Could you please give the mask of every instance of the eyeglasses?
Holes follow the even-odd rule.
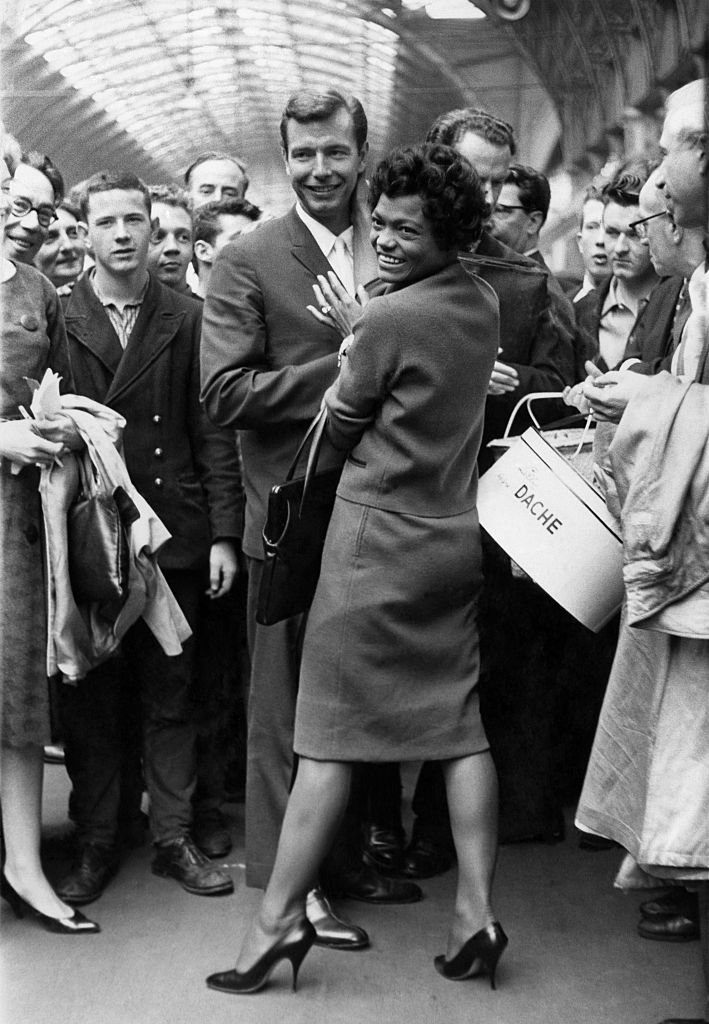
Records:
[[[46,229],[58,218],[53,207],[48,205],[37,207],[32,204],[29,199],[21,196],[15,196],[3,190],[9,205],[10,210],[13,215],[22,219],[29,215],[33,210],[36,213],[38,222],[41,227]]]
[[[648,235],[646,226],[647,222],[655,219],[659,217],[667,216],[669,211],[667,209],[646,217],[629,223],[628,228],[629,231],[633,231],[638,238],[643,239],[647,239]]]

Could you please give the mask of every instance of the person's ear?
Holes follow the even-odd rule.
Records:
[[[542,229],[544,218],[542,212],[534,210],[528,214],[528,222],[527,233],[531,236],[535,235]]]
[[[160,227],[160,222],[158,217],[153,217],[150,222],[151,234],[151,241],[156,241],[155,237]]]
[[[215,254],[213,245],[205,240],[200,239],[194,242],[194,255],[199,262],[211,265],[214,262]]]
[[[285,168],[286,173],[290,178],[290,170],[288,160],[288,154],[285,148],[281,147],[281,153]]]
[[[581,231],[577,231],[575,237],[578,250],[582,255],[582,247],[581,243],[582,235]]]
[[[367,158],[369,153],[369,143],[366,139],[359,152],[359,161],[358,174],[361,174],[365,171]]]

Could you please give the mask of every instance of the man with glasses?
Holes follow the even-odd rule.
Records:
[[[605,283],[590,292],[575,304],[577,323],[584,336],[586,348],[586,358],[591,359],[604,370],[615,367],[623,358],[629,337],[638,317],[659,279],[652,264],[645,238],[631,225],[639,219],[639,194],[649,175],[649,167],[640,163],[618,173],[602,190],[604,244],[611,267],[611,276]]]
[[[658,175],[657,169],[650,176],[640,193],[639,211],[643,216],[629,225],[646,242],[653,267],[661,279],[652,292],[630,335],[621,369],[632,368],[635,372],[653,373],[672,368],[672,357],[678,346],[691,309],[689,297],[689,279],[704,257],[702,228],[698,227],[686,227],[676,224],[670,215],[664,197],[657,187]]]
[[[23,155],[9,184],[8,196],[10,205],[6,221],[3,244],[3,254],[11,260],[31,265],[36,255],[46,238],[49,228],[56,218],[55,207],[62,200],[64,188],[62,176],[49,158],[34,151]]]
[[[515,163],[511,164],[492,215],[491,230],[494,237],[518,253],[533,259],[549,271],[539,249],[539,234],[547,218],[551,196],[549,182],[545,175],[529,166]]]

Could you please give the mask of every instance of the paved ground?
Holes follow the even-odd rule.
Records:
[[[619,852],[588,853],[578,849],[574,834],[558,846],[516,845],[501,849],[495,903],[511,942],[498,971],[498,991],[492,992],[484,979],[455,984],[437,976],[431,958],[443,950],[446,918],[452,897],[454,873],[424,883],[426,900],[415,906],[379,908],[349,902],[346,912],[370,931],[373,948],[355,954],[313,949],[302,967],[298,994],[291,994],[287,966],[278,968],[267,991],[248,997],[229,997],[206,989],[204,976],[232,965],[239,938],[259,895],[243,885],[243,808],[231,807],[235,850],[228,863],[237,886],[235,896],[208,899],[187,895],[176,883],[151,875],[149,847],[133,851],[101,899],[87,910],[102,924],[102,934],[78,938],[51,935],[28,921],[15,921],[5,904],[2,910],[2,980],[0,1014],[2,1024],[320,1024],[654,1024],[669,1015],[697,1016],[702,990],[698,943],[672,945],[640,939],[635,933],[639,897],[622,895],[611,888]],[[68,789],[64,769],[52,765],[46,770],[45,823],[50,831],[62,824]]]

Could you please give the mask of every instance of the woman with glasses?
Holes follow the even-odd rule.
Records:
[[[23,418],[20,407],[30,405],[31,395],[25,378],[41,379],[48,367],[61,375],[63,391],[71,387],[71,376],[62,315],[55,290],[37,270],[24,264],[28,261],[3,255],[0,276],[0,301],[4,315],[0,341],[0,603],[0,687],[2,691],[0,750],[0,787],[4,848],[0,893],[9,902],[17,917],[27,916],[51,932],[74,935],[98,932],[98,926],[58,899],[43,871],[39,857],[43,761],[43,745],[49,741],[49,701],[46,667],[47,632],[42,541],[42,515],[38,486],[40,469],[80,443],[68,418],[60,415],[41,423]],[[24,244],[53,213],[54,196],[34,197],[20,195],[20,190],[40,182],[29,173],[12,182],[8,164],[0,157],[0,223],[4,228],[5,254],[19,248],[24,258],[33,246]],[[23,218],[24,202],[34,207]],[[35,169],[20,163],[17,168]]]

